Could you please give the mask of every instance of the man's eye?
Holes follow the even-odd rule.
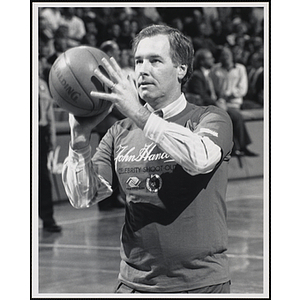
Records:
[[[151,62],[152,64],[159,63],[161,61],[158,59],[152,59]]]
[[[136,64],[141,64],[142,62],[142,60],[135,60],[135,64],[138,65]]]

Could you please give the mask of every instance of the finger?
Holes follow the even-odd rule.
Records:
[[[99,69],[95,69],[94,72],[98,79],[105,85],[109,88],[113,88],[112,87],[114,84],[114,82],[113,82],[104,75],[101,73]]]
[[[103,100],[109,101],[113,103],[117,102],[116,101],[115,99],[116,99],[115,95],[110,94],[101,92],[93,91],[91,91],[90,94],[92,97],[99,98]]]
[[[106,58],[102,58],[103,65],[106,70],[111,78],[116,82],[118,82],[120,81],[122,72],[119,70],[121,70],[117,64],[115,60],[114,63],[113,67],[112,64],[108,62]],[[111,58],[110,61],[112,61]]]
[[[110,57],[110,59],[111,63],[116,71],[119,75],[122,75],[123,73],[121,68],[117,62],[114,57]]]

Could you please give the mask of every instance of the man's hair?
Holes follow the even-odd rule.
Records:
[[[139,43],[143,38],[152,37],[158,35],[165,35],[168,37],[170,45],[170,55],[172,60],[175,65],[180,65],[182,64],[187,65],[187,72],[181,82],[183,86],[190,77],[193,71],[193,65],[194,51],[193,46],[191,40],[182,33],[177,29],[164,25],[152,25],[147,27],[140,31],[138,35],[134,38],[133,43],[133,53],[135,54]]]

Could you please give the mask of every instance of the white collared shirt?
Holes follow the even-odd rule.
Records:
[[[172,117],[176,115],[185,109],[187,102],[183,93],[182,93],[178,99],[167,106],[161,109],[160,109],[163,113],[163,119],[167,119]],[[155,113],[157,112],[147,103],[146,102],[145,106],[150,112]]]

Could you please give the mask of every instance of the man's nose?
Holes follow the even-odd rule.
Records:
[[[139,74],[144,75],[149,74],[150,67],[150,63],[146,61],[144,61],[138,65],[138,69],[137,69]]]

